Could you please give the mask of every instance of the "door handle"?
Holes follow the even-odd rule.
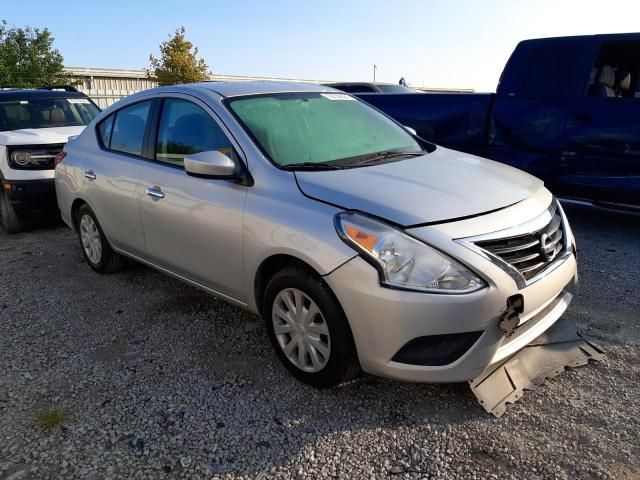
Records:
[[[575,121],[590,121],[591,117],[589,113],[585,112],[574,112],[570,114],[570,120]]]
[[[84,177],[90,180],[94,180],[97,178],[93,170],[87,170],[89,171],[85,171],[83,175]]]
[[[146,188],[146,189],[145,193],[150,196],[154,198],[161,199],[165,197],[165,195],[160,189],[160,187],[155,186],[153,187]]]

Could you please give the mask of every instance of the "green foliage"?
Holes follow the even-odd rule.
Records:
[[[185,27],[178,28],[174,35],[160,45],[160,58],[156,58],[150,54],[150,67],[147,71],[150,78],[154,78],[161,85],[168,85],[197,82],[202,81],[207,79],[209,74],[208,67],[203,59],[197,59],[198,48],[185,38]]]
[[[28,27],[22,28],[12,27],[8,29],[6,20],[1,20],[0,25],[0,87],[11,87],[32,88],[67,82],[68,78],[63,72],[63,58],[59,51],[53,48],[54,38],[49,30]]]
[[[67,419],[67,415],[64,411],[59,409],[51,408],[52,409],[47,409],[36,412],[33,417],[33,423],[37,426],[44,428],[51,429],[61,426],[63,422]]]

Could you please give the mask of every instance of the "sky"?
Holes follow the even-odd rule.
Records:
[[[519,41],[530,38],[586,34],[640,31],[640,0],[618,0],[614,2],[587,0],[340,0],[309,1],[305,0],[207,0],[201,1],[179,0],[112,0],[104,1],[0,0],[0,16],[11,26],[48,28],[55,37],[54,45],[63,54],[66,66],[140,69],[148,67],[149,54],[158,55],[160,43],[182,25],[213,73],[343,81],[372,81],[373,65],[377,65],[376,80],[396,83],[402,77],[415,86],[450,88],[471,88],[477,91],[494,91],[501,72],[511,52]]]

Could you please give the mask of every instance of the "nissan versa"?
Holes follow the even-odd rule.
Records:
[[[56,159],[56,192],[63,220],[77,232],[87,263],[98,272],[112,272],[123,264],[123,256],[135,259],[261,315],[278,358],[300,380],[319,387],[335,385],[362,371],[391,378],[422,382],[466,381],[477,377],[489,366],[514,354],[557,321],[572,299],[577,279],[574,239],[561,206],[537,178],[508,166],[430,144],[377,110],[343,92],[320,86],[265,82],[225,83],[212,82],[152,89],[129,97],[103,112]]]

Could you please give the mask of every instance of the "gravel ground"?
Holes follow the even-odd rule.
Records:
[[[44,228],[13,236],[0,235],[0,480],[30,479],[193,478],[528,478],[640,478],[639,383],[638,344],[640,340],[640,217],[574,206],[567,209],[578,239],[582,291],[566,314],[606,350],[607,360],[564,373],[527,395],[498,420],[483,411],[466,385],[430,385],[406,384],[365,376],[336,390],[318,391],[292,380],[271,352],[264,329],[255,317],[143,266],[133,266],[120,274],[101,276],[92,272],[84,262],[75,236],[64,227]],[[64,412],[63,424],[50,428],[36,425],[35,415],[52,408]]]

